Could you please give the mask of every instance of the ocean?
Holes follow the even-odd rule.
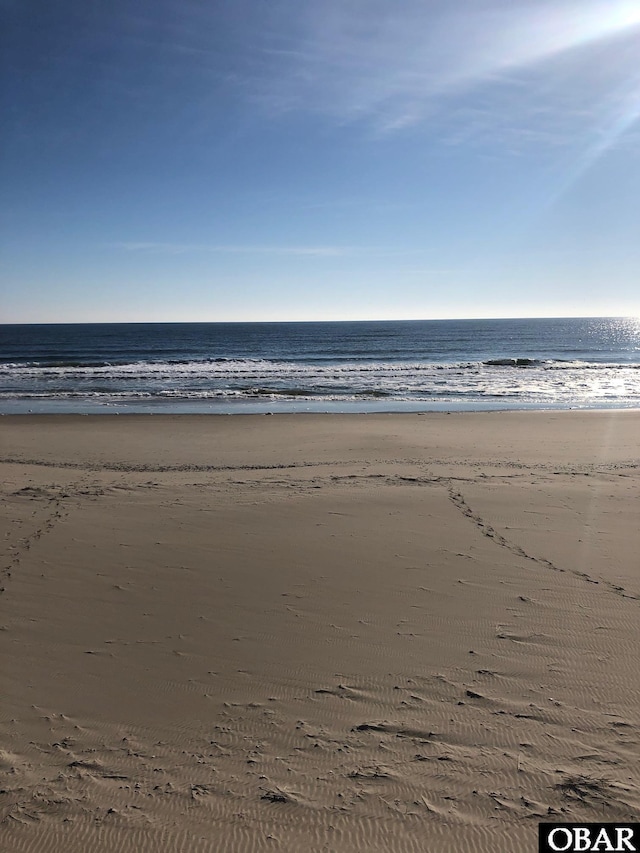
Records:
[[[272,323],[0,325],[0,413],[85,413],[170,412],[175,413],[437,411],[504,409],[640,408],[640,320],[633,318],[551,319]]]

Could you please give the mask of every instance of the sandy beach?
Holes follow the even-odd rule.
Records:
[[[640,820],[640,411],[403,415],[149,416],[25,416],[0,418],[2,489],[0,850],[15,853],[251,853],[259,851],[415,851],[505,853],[536,850],[538,821]]]

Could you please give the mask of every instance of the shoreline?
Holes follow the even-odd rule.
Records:
[[[637,402],[624,404],[619,401],[610,405],[596,404],[592,406],[525,402],[515,405],[507,405],[500,401],[482,402],[399,401],[393,404],[381,401],[286,401],[275,400],[268,402],[237,401],[227,404],[219,402],[213,403],[206,401],[175,403],[156,401],[150,403],[114,404],[90,403],[84,406],[74,403],[67,405],[61,402],[40,404],[5,400],[0,409],[0,417],[27,415],[71,415],[94,416],[123,415],[157,415],[161,416],[184,415],[251,415],[314,414],[321,415],[467,413],[500,412],[611,411],[631,411],[640,409]]]
[[[640,407],[608,408],[587,408],[530,409],[466,410],[462,411],[442,410],[363,412],[312,412],[308,411],[294,412],[257,412],[239,413],[246,417],[256,418],[265,416],[284,417],[304,416],[314,418],[334,417],[347,418],[364,416],[383,417],[413,417],[417,416],[438,417],[447,415],[464,416],[513,415],[533,416],[540,415],[571,414],[584,415],[640,412]],[[122,414],[111,412],[86,414],[79,412],[58,412],[38,413],[32,412],[14,414],[0,413],[0,417],[12,419],[23,418],[27,419],[46,418],[87,418],[100,419],[105,415],[122,416]],[[125,412],[126,416],[132,418],[146,418],[150,417],[187,419],[191,418],[228,417],[228,413],[218,413],[198,412],[185,414],[176,412]]]
[[[411,851],[502,853],[536,848],[536,822],[637,820],[640,809],[640,749],[634,734],[640,724],[640,577],[638,573],[640,482],[640,410],[404,414],[213,417],[206,415],[8,415],[0,418],[4,554],[0,618],[5,667],[0,759],[2,832],[7,847],[27,853],[79,853],[268,850]]]

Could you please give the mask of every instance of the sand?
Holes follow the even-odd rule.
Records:
[[[483,853],[534,851],[539,820],[640,820],[640,523],[640,412],[559,412],[395,415],[0,417],[3,558],[1,583],[0,850],[15,853],[198,853],[208,851],[477,851]]]

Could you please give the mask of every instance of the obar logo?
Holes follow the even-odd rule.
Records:
[[[539,825],[539,853],[636,853],[640,839],[640,824],[636,823],[621,824],[607,823],[594,824],[596,823],[582,824],[571,823],[555,824],[544,823]]]

